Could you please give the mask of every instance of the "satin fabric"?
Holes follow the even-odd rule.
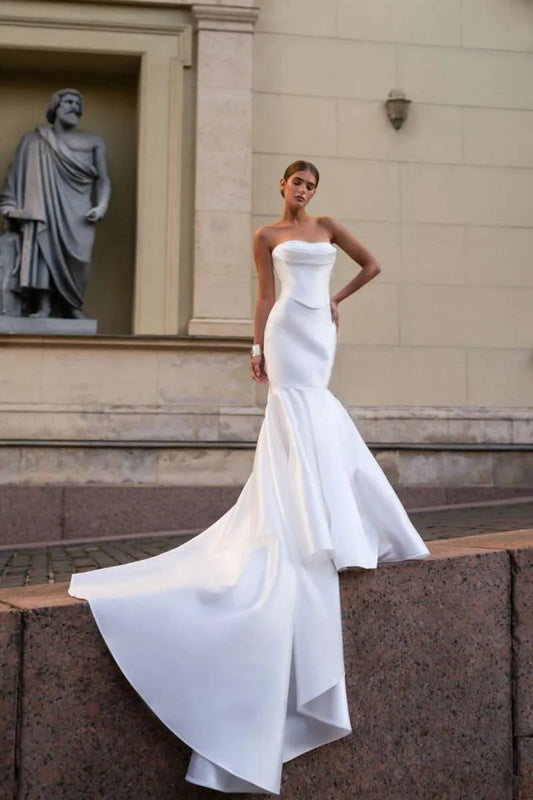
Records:
[[[337,570],[350,566],[373,568],[380,562],[427,557],[428,551],[344,408],[326,388],[333,364],[337,333],[329,309],[329,277],[337,252],[330,244],[297,241],[287,241],[275,247],[272,259],[282,287],[265,329],[265,360],[270,382],[268,401],[251,475],[234,507],[208,529],[177,549],[144,561],[72,576],[70,594],[87,599],[104,639],[127,678],[160,719],[193,750],[187,780],[225,792],[279,792],[282,764],[309,750],[351,733],[345,688],[342,635]]]

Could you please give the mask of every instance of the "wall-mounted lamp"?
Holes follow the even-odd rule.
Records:
[[[393,88],[389,93],[388,98],[385,103],[386,113],[391,123],[396,130],[400,129],[407,118],[411,101],[412,100],[407,99],[404,92]]]

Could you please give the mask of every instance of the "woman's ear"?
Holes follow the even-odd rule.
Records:
[[[286,183],[285,179],[282,177],[280,180],[280,193],[283,198],[285,197],[284,190]]]

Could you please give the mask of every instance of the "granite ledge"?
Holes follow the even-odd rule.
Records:
[[[42,608],[82,604],[86,601],[71,597],[67,591],[69,584],[65,582],[39,585],[25,587],[9,588],[0,589],[0,611],[7,610],[11,611],[16,610],[23,611]]]
[[[341,576],[346,649],[347,680],[355,736],[297,759],[285,769],[282,796],[286,800],[327,796],[331,800],[345,800],[350,790],[367,800],[403,800],[411,795],[417,780],[424,780],[424,797],[469,797],[509,796],[512,763],[510,715],[511,677],[509,614],[509,559],[503,547],[480,541],[459,548],[460,540],[431,544],[431,558],[370,570],[350,570]],[[101,640],[84,602],[68,596],[66,583],[0,590],[0,603],[25,617],[24,668],[25,692],[21,731],[21,769],[18,790],[22,796],[78,800],[98,791],[100,797],[128,800],[136,791],[147,800],[207,800],[213,793],[183,785],[188,750],[154,720],[123,678]],[[473,578],[488,588],[472,595]],[[334,759],[338,776],[332,781],[328,764]],[[379,772],[383,752],[389,772]],[[412,613],[405,615],[406,598]]]
[[[474,555],[489,551],[502,551],[533,548],[533,528],[513,531],[491,533],[451,539],[436,540],[426,543],[431,555],[426,559],[420,559],[417,563],[448,558],[456,558]],[[39,608],[81,604],[86,602],[70,596],[67,591],[69,583],[63,582],[25,587],[0,589],[0,610],[27,610]],[[397,563],[381,565],[379,569],[397,568]],[[356,568],[349,568],[342,573],[348,574],[360,571]],[[415,560],[401,563],[413,564]]]
[[[428,546],[432,552],[445,552],[447,545],[457,551],[473,549],[478,551],[495,550],[512,550],[533,548],[533,529],[523,529],[521,530],[507,531],[461,537],[455,539],[437,540],[431,542]]]

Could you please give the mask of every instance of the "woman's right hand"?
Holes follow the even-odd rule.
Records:
[[[251,358],[251,371],[252,379],[257,382],[261,383],[265,383],[269,380],[266,372],[264,355],[260,355]]]
[[[338,331],[339,325],[339,321],[338,302],[332,298],[330,302],[331,318],[334,323]]]

